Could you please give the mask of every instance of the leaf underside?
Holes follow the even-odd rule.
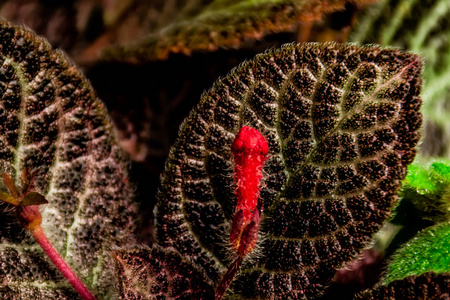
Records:
[[[450,299],[450,273],[436,274],[432,272],[426,273],[419,276],[409,276],[402,280],[397,280],[392,282],[387,285],[381,285],[369,291],[367,291],[358,295],[354,298],[355,300],[372,299],[384,300],[385,299]]]
[[[257,253],[244,263],[227,294],[227,298],[310,298],[321,294],[334,275],[336,269],[356,255],[388,216],[407,166],[414,158],[422,119],[420,112],[421,61],[418,56],[396,50],[353,46],[328,43],[320,44],[287,45],[280,49],[261,55],[239,67],[204,94],[198,107],[194,109],[181,127],[180,136],[169,156],[157,204],[157,238],[162,247],[172,247],[206,275],[212,285],[217,284],[230,262],[229,230],[236,203],[231,144],[242,126],[248,125],[259,130],[269,143],[269,158],[264,167],[265,178],[261,190],[264,211]]]
[[[46,41],[26,29],[14,26],[0,19],[0,171],[10,175],[15,184],[19,184],[22,171],[25,167],[38,170],[34,181],[36,192],[44,196],[49,202],[43,209],[43,229],[57,250],[98,296],[112,297],[115,292],[115,282],[107,247],[119,246],[134,240],[132,233],[134,229],[133,221],[136,209],[133,203],[132,190],[127,178],[127,162],[122,150],[118,147],[104,106],[96,97],[91,87],[80,73],[61,52],[52,50]],[[71,299],[75,297],[68,284],[54,268],[28,233],[19,226],[13,210],[5,204],[0,204],[0,289],[12,299]],[[32,194],[29,200],[43,202]],[[0,186],[5,192],[7,186]]]
[[[117,268],[117,273],[122,284],[121,289],[121,299],[214,299],[214,293],[213,287],[207,283],[202,273],[197,270],[177,252],[168,250],[164,250],[157,246],[150,248],[141,248],[117,250],[113,251],[112,255],[115,261]]]
[[[150,28],[147,33],[140,41],[133,44],[112,47],[106,51],[104,57],[108,59],[139,61],[151,61],[161,59],[167,59],[170,53],[182,53],[188,55],[195,51],[214,51],[219,48],[230,47],[238,48],[245,41],[258,40],[271,33],[292,31],[298,26],[319,20],[326,14],[345,9],[346,4],[350,2],[360,5],[371,3],[378,0],[320,0],[316,1],[302,0],[262,0],[256,1],[215,0],[211,1],[187,1],[182,5],[175,6],[166,0],[167,6],[153,3],[141,8],[140,14],[145,15],[142,11],[146,11],[148,16],[160,15],[159,21],[147,20],[145,25]]]

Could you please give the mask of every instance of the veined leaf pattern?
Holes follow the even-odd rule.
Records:
[[[401,280],[396,280],[386,285],[377,285],[374,289],[362,292],[355,297],[354,300],[373,299],[381,300],[388,299],[446,299],[450,298],[450,274],[446,273],[436,274],[432,272],[428,272],[418,276],[409,276]]]
[[[368,7],[365,13],[360,16],[359,21],[349,38],[349,42],[356,42],[360,44],[375,43],[385,46],[395,46],[420,54],[426,63],[423,73],[424,85],[422,96],[424,101],[423,112],[430,122],[427,122],[425,139],[421,148],[421,152],[427,155],[433,156],[450,157],[450,134],[450,124],[447,119],[450,112],[450,79],[450,2],[446,0],[424,0],[420,1],[410,0],[383,0],[378,3]]]
[[[127,159],[116,140],[103,103],[99,101],[85,78],[69,61],[62,52],[52,50],[46,41],[24,28],[14,26],[0,19],[0,170],[8,174],[19,185],[21,171],[26,167],[38,170],[35,180],[36,189],[50,202],[42,209],[43,219],[43,230],[65,260],[97,295],[111,298],[115,292],[114,274],[108,252],[111,247],[134,241],[133,233],[136,208],[133,202],[133,190],[128,180]],[[11,299],[30,299],[34,298],[57,299],[74,299],[74,292],[45,256],[29,234],[20,227],[12,210],[6,204],[0,204],[0,289],[2,296]],[[0,187],[6,191],[5,185]]]
[[[121,295],[122,299],[214,299],[214,290],[212,286],[208,284],[202,272],[200,272],[181,256],[178,252],[168,249],[163,249],[155,245],[151,248],[141,247],[136,247],[133,249],[126,249],[114,250],[112,254],[117,267],[117,274],[121,283]]]
[[[356,255],[388,216],[407,166],[414,158],[422,119],[420,112],[421,61],[418,56],[396,50],[327,43],[317,44],[288,45],[279,50],[270,51],[244,64],[216,83],[213,88],[204,94],[198,107],[193,110],[180,129],[180,136],[169,156],[158,200],[156,216],[158,241],[164,247],[173,247],[194,265],[205,273],[212,284],[217,284],[230,262],[230,250],[226,243],[236,203],[231,145],[240,128],[245,125],[258,129],[269,143],[269,158],[263,169],[265,175],[260,198],[264,207],[260,241],[255,255],[244,262],[228,293],[227,298],[309,298],[319,295],[341,265]]]

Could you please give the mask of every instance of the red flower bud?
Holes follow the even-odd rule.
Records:
[[[237,252],[242,257],[253,251],[257,241],[259,225],[261,218],[261,214],[257,206],[260,193],[260,182],[262,178],[262,168],[264,163],[267,159],[268,149],[268,143],[262,134],[256,129],[245,126],[241,129],[232,145],[232,151],[234,156],[235,168],[235,176],[237,203],[230,234],[230,241],[233,247]]]

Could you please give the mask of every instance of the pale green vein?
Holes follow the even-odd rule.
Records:
[[[25,122],[26,118],[25,111],[27,104],[27,100],[30,95],[29,90],[29,82],[25,79],[23,71],[18,63],[9,58],[6,58],[5,61],[7,61],[11,64],[19,81],[21,89],[21,101],[19,110],[18,114],[19,122],[18,135],[15,154],[14,159],[13,166],[15,173],[16,182],[20,181],[21,168],[22,166],[21,155],[22,147],[24,143],[25,129]]]

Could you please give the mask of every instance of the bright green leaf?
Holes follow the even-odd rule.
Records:
[[[420,275],[426,272],[445,273],[450,273],[450,222],[446,222],[423,230],[417,237],[410,241],[394,254],[392,261],[388,267],[386,278],[384,280],[384,284],[413,275]]]

